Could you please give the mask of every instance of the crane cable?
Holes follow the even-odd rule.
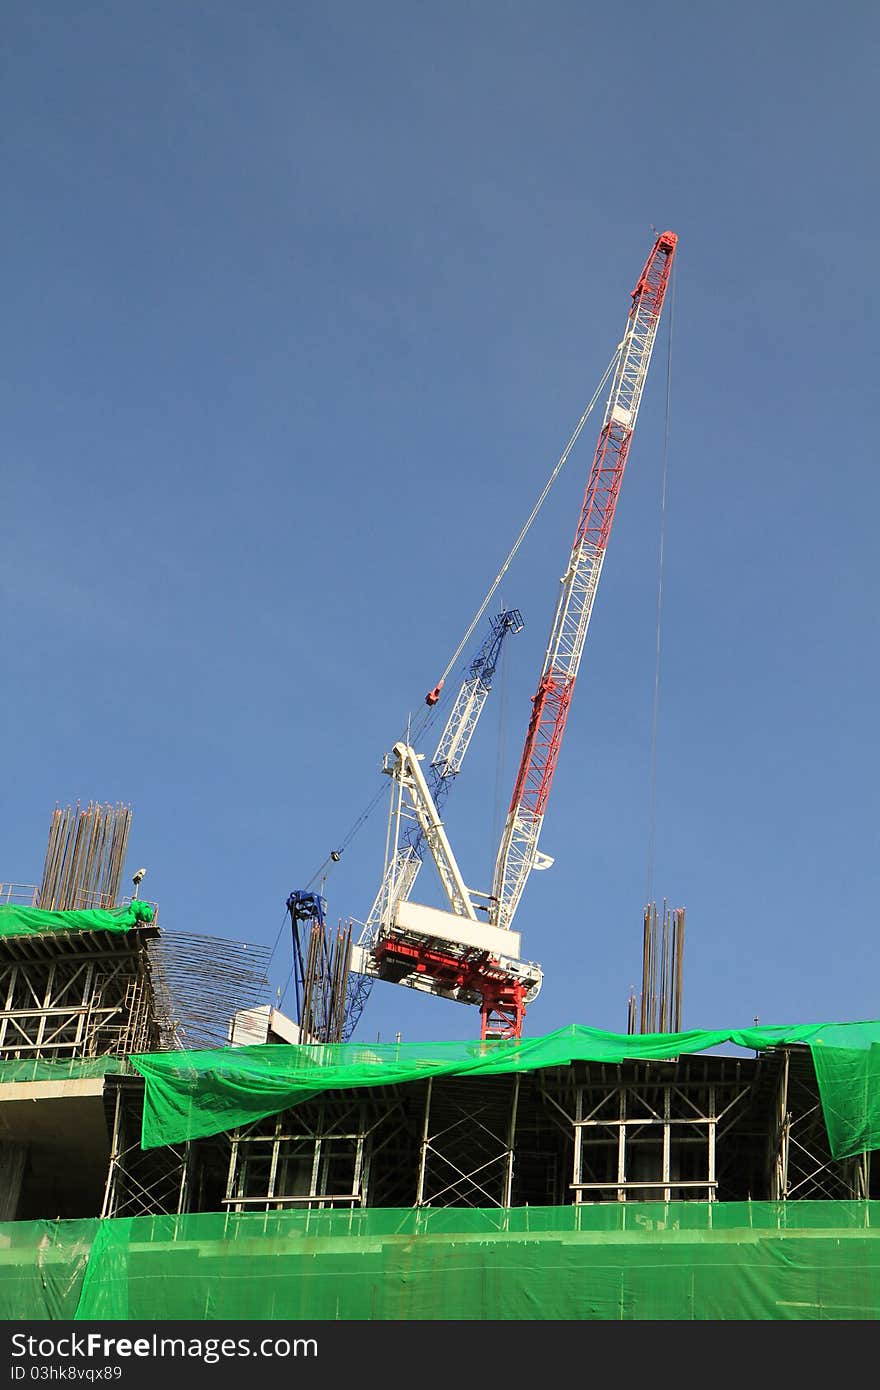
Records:
[[[322,887],[332,867],[339,862],[342,854],[352,841],[357,833],[369,818],[387,791],[383,783],[378,788],[335,849],[328,854],[307,883],[305,891],[310,891],[320,879]],[[271,951],[267,968],[271,965],[279,946],[288,918],[286,912]],[[427,720],[422,723],[422,730],[430,725],[434,711],[430,711]],[[284,989],[285,994],[290,982],[290,976]]]
[[[621,342],[616,349],[593,396],[576,425],[575,429],[550,475],[527,520],[520,531],[509,553],[442,674],[437,688],[443,684],[458,660],[520,547],[574,446],[606,383],[617,365],[623,345]]]
[[[656,810],[657,754],[657,741],[659,706],[664,558],[670,425],[671,381],[675,285],[675,270],[673,266],[670,284],[670,306],[667,357],[666,389],[659,547],[655,673],[654,678],[651,751],[650,756],[649,821],[648,833],[647,904],[653,903]]]
[[[351,827],[337,849],[330,852],[308,882],[305,891],[310,891],[319,880],[325,881],[330,867],[337,862],[357,832],[370,816],[378,803],[383,797],[386,790],[385,786],[381,785]],[[285,913],[273,945],[267,965],[267,971],[273,960],[278,949],[289,916]],[[290,976],[284,988],[285,994],[290,982]]]

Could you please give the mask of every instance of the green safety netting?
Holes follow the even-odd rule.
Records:
[[[99,1057],[49,1059],[43,1058],[25,1058],[0,1061],[0,1085],[11,1082],[21,1082],[71,1080],[98,1078],[113,1073],[127,1073],[130,1069],[125,1057],[103,1056]]]
[[[99,931],[126,932],[139,925],[153,921],[154,909],[148,903],[134,901],[127,906],[118,908],[64,911],[53,911],[8,904],[0,905],[0,938],[68,932]]]
[[[880,1202],[804,1201],[780,1203],[614,1203],[576,1207],[500,1209],[289,1211],[261,1214],[206,1214],[69,1222],[0,1224],[0,1319],[51,1319],[175,1321],[200,1320],[535,1320],[876,1320],[880,1314]]]
[[[255,1045],[224,1049],[132,1055],[130,1061],[146,1082],[142,1142],[145,1149],[208,1136],[277,1113],[326,1090],[397,1084],[435,1075],[498,1075],[566,1065],[575,1061],[619,1062],[630,1059],[662,1059],[706,1051],[729,1043],[755,1052],[785,1044],[806,1044],[812,1049],[833,1157],[841,1159],[880,1145],[880,1021],[876,1022],[694,1031],[671,1034],[621,1035],[574,1024],[534,1039],[393,1044]]]
[[[7,1320],[52,1319],[69,1320],[75,1317],[80,1299],[86,1270],[99,1224],[97,1219],[10,1222],[0,1224],[0,1318]]]

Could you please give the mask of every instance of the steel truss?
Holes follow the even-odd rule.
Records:
[[[159,1046],[160,1038],[154,1011],[153,980],[143,932],[127,932],[125,940],[104,931],[60,937],[56,934],[6,939],[0,944],[0,1058],[68,1058],[120,1055]]]
[[[578,1082],[568,1077],[563,1087],[542,1086],[543,1099],[572,1131],[572,1177],[569,1186],[575,1205],[595,1201],[718,1199],[719,1184],[717,1154],[719,1141],[730,1128],[751,1091],[752,1076],[714,1067],[711,1074],[678,1062],[588,1067],[586,1076]]]
[[[518,634],[525,626],[519,609],[503,611],[492,619],[490,635],[486,638],[470,666],[468,675],[461,686],[431,761],[431,768],[435,775],[434,795],[438,805],[448,791],[451,780],[461,769],[464,758],[490,691],[504,641],[508,633]]]
[[[297,1107],[269,1119],[258,1121],[233,1131],[230,1137],[227,1182],[222,1204],[227,1211],[268,1211],[290,1208],[354,1208],[368,1205],[371,1167],[378,1146],[373,1143],[375,1131],[388,1118],[389,1106],[355,1097],[343,1100],[336,1098]]]

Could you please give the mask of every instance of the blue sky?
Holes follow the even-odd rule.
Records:
[[[677,231],[653,893],[687,909],[684,1025],[691,1027],[867,1019],[878,1015],[877,507],[875,93],[880,20],[867,3],[600,5],[549,3],[115,3],[7,0],[0,46],[3,332],[2,598],[4,650],[0,879],[36,881],[55,803],[122,800],[133,808],[129,872],[142,863],[164,927],[274,943],[290,889],[306,886],[382,784],[379,763],[444,668],[618,343],[653,226]],[[529,883],[515,923],[546,981],[525,1022],[531,1035],[575,1021],[619,1032],[639,973],[647,855],[668,312],[648,381],[540,846],[556,863]],[[499,813],[508,800],[600,419],[595,414],[500,592],[524,616],[445,820],[470,885],[488,889]],[[478,1031],[476,1010],[377,985],[358,1036],[464,1038]],[[322,884],[332,920],[365,916],[382,873],[384,802]],[[282,932],[270,989],[288,979],[288,937]]]

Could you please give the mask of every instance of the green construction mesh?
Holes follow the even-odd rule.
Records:
[[[10,1082],[22,1082],[72,1080],[98,1078],[111,1073],[128,1073],[130,1068],[125,1058],[114,1056],[100,1056],[102,1057],[49,1059],[35,1058],[0,1060],[0,1085]]]
[[[394,1044],[260,1045],[228,1049],[134,1055],[130,1060],[146,1081],[142,1145],[149,1148],[205,1137],[279,1112],[330,1089],[397,1084],[429,1076],[503,1074],[566,1065],[575,1061],[618,1062],[630,1059],[661,1059],[710,1050],[726,1044],[757,1051],[784,1044],[806,1044],[812,1048],[833,1157],[844,1158],[880,1146],[880,1086],[872,1085],[880,1054],[880,1022],[696,1031],[673,1034],[621,1035],[573,1024],[535,1039]]]
[[[56,1319],[69,1320],[75,1317],[82,1292],[83,1282],[99,1221],[93,1219],[0,1223],[0,1320]]]
[[[202,1320],[728,1320],[809,1319],[876,1320],[880,1314],[880,1202],[800,1202],[778,1203],[641,1203],[502,1210],[366,1210],[193,1215],[75,1222],[0,1225],[0,1317],[5,1319],[58,1318],[161,1321]]]
[[[100,909],[69,911],[53,911],[7,904],[0,905],[0,938],[65,932],[98,931],[125,932],[142,923],[151,923],[155,910],[147,903],[134,901],[127,906],[113,909]]]
[[[880,1026],[876,1023],[839,1025],[840,1032],[824,1029],[821,1043],[816,1039],[811,1047],[831,1152],[834,1157],[843,1158],[880,1147]]]

